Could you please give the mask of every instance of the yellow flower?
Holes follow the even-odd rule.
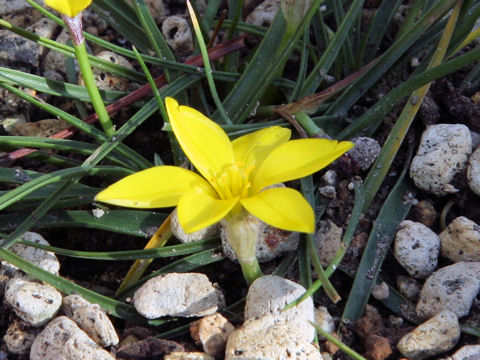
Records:
[[[64,14],[72,18],[76,16],[80,12],[86,8],[91,4],[92,0],[45,0],[46,5],[47,5],[58,11],[59,13]]]
[[[172,98],[166,98],[166,106],[172,129],[183,150],[200,174],[179,167],[169,166],[159,166],[144,170],[126,177],[102,191],[96,196],[96,200],[116,205],[139,208],[153,208],[177,206],[179,222],[186,232],[190,233],[211,225],[226,217],[233,217],[242,211],[242,207],[261,220],[275,227],[286,230],[312,233],[314,229],[314,212],[300,192],[290,188],[270,186],[309,175],[326,166],[351,148],[353,144],[349,142],[340,142],[324,139],[312,139],[290,140],[291,133],[289,129],[276,126],[267,128],[254,132],[231,141],[221,127],[194,109],[186,106],[181,106]]]

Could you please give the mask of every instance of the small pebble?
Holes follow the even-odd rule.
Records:
[[[337,183],[337,173],[333,170],[327,170],[323,176],[322,175],[322,180],[324,181],[326,185],[335,186]]]
[[[296,306],[286,311],[282,311],[286,305],[303,295],[306,290],[304,287],[294,282],[275,275],[267,275],[259,278],[252,283],[247,294],[245,309],[245,319],[259,318],[267,314],[272,314],[276,323],[286,323],[290,328],[291,336],[310,342],[314,340],[315,328],[309,323],[314,321],[314,312],[313,301],[311,296]]]
[[[98,345],[105,347],[118,344],[119,340],[118,336],[112,323],[102,308],[97,304],[90,303],[79,295],[68,295],[63,300],[63,310],[66,315],[77,323],[81,329],[87,333]]]
[[[9,352],[20,355],[29,353],[34,340],[37,335],[39,331],[38,328],[34,328],[26,326],[21,321],[15,321],[10,325],[5,334],[3,338]]]
[[[468,184],[470,188],[476,195],[480,196],[480,147],[478,147],[469,158],[469,162],[467,168],[467,178]]]
[[[343,233],[343,229],[335,225],[332,221],[328,220],[321,220],[318,227],[314,240],[317,253],[322,264],[322,266],[327,267],[331,262],[334,258],[341,246],[342,235]]]
[[[201,345],[204,351],[208,354],[216,358],[220,358],[224,357],[226,344],[229,335],[234,330],[234,326],[223,316],[218,313],[217,313],[204,317],[190,324],[190,332],[192,337],[198,345]]]
[[[397,288],[400,292],[401,293],[410,300],[415,301],[418,297],[420,293],[421,289],[421,284],[415,279],[407,276],[401,275],[397,277],[396,282]]]
[[[468,315],[473,300],[476,296],[479,290],[480,284],[480,262],[460,262],[444,267],[430,275],[427,279],[422,288],[419,301],[416,308],[417,315],[422,318],[429,318],[443,310],[448,310],[454,313],[459,317]]]
[[[266,0],[256,7],[247,17],[245,21],[248,23],[264,27],[269,27],[273,20],[279,7],[279,2],[274,0]]]
[[[60,308],[62,300],[62,296],[60,292],[50,285],[25,280],[18,278],[14,278],[8,281],[5,291],[5,302],[12,307],[16,315],[26,322],[35,327],[43,325],[54,317]]]
[[[44,119],[39,121],[24,123],[18,123],[12,126],[9,132],[10,135],[19,136],[48,137],[56,133],[68,128],[70,125],[65,121],[61,119]]]
[[[53,252],[16,243],[11,247],[10,251],[27,261],[53,274],[57,275],[60,268],[60,264],[57,258]],[[25,232],[22,236],[22,240],[44,245],[51,245],[40,234],[32,232]],[[18,268],[4,261],[1,262],[3,268],[8,272],[13,275],[18,271]]]
[[[348,155],[357,163],[360,168],[364,171],[368,170],[374,162],[381,151],[381,147],[377,140],[369,137],[358,137],[351,140],[355,145],[352,149],[348,151]]]
[[[437,266],[440,247],[440,241],[438,236],[431,229],[420,223],[405,220],[401,223],[395,237],[394,250],[395,257],[402,267],[408,272],[410,276],[417,278],[425,278],[434,271]]]
[[[187,20],[179,16],[173,15],[174,16],[169,16],[163,21],[162,26],[162,32],[168,44],[172,49],[176,53],[180,54],[193,48],[193,42],[192,33],[188,24]]]
[[[172,214],[170,226],[172,233],[177,239],[183,243],[188,243],[207,239],[209,238],[218,237],[220,230],[220,223],[217,223],[197,231],[192,233],[186,233],[182,227],[178,219],[177,209],[176,207]]]
[[[329,333],[331,333],[335,331],[335,323],[333,318],[328,311],[326,307],[322,306],[320,306],[314,310],[314,320],[316,325],[317,325],[325,331]],[[319,335],[319,340],[325,340],[325,338],[324,337]]]
[[[444,360],[476,360],[480,359],[480,345],[465,345],[455,352],[451,357],[448,357]]]
[[[437,213],[431,202],[426,200],[421,200],[416,204],[415,204],[412,210],[414,216],[417,221],[430,228],[434,223],[437,217]]]
[[[32,346],[30,354],[30,360],[58,360],[63,359],[80,360],[116,360],[113,356],[99,346],[71,320],[64,316],[60,316],[51,321],[39,335],[35,339]]]
[[[456,175],[465,171],[468,158],[471,152],[471,146],[472,142],[469,130],[465,125],[459,124],[439,124],[430,126],[423,132],[420,145],[417,153],[411,162],[410,175],[417,187],[436,195],[441,196],[459,191],[454,186],[450,184]]]
[[[96,84],[99,89],[115,91],[121,91],[126,92],[132,90],[132,81],[124,77],[112,74],[108,72],[103,69],[97,68],[93,68],[93,72]],[[130,70],[134,70],[133,66],[130,63],[127,58],[108,50],[104,50],[96,54],[97,57],[123,67]],[[81,75],[79,75],[78,84],[82,86],[84,85],[83,79]]]
[[[230,336],[227,343],[225,360],[268,359],[293,359],[292,354],[296,360],[322,360],[320,353],[309,341],[299,339],[292,331],[292,327],[286,323],[281,324],[277,323],[277,319],[271,314],[268,314],[259,318],[254,318],[247,320],[241,328],[233,332]]]
[[[382,282],[380,283],[375,285],[372,291],[372,295],[375,299],[379,300],[383,300],[388,298],[389,296],[389,288],[387,284],[388,283]]]
[[[401,338],[397,345],[398,350],[406,357],[413,359],[422,359],[443,353],[453,348],[457,342],[460,336],[460,328],[457,315],[447,310],[439,313],[424,323],[420,325],[411,332]]]
[[[170,273],[158,276],[149,280],[136,291],[133,297],[133,305],[140,314],[149,319],[155,319],[164,316],[193,317],[198,316],[204,316],[212,314],[224,306],[224,297],[220,290],[213,285],[204,274],[196,273]]]
[[[318,193],[324,197],[329,199],[333,200],[337,198],[336,189],[334,186],[330,185],[326,185],[318,188]]]
[[[480,226],[466,217],[461,216],[456,218],[449,224],[445,230],[441,232],[439,236],[441,243],[441,254],[454,262],[467,261],[480,261]]]

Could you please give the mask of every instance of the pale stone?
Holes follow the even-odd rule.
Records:
[[[461,216],[456,218],[449,224],[445,230],[441,232],[439,236],[441,243],[441,254],[454,262],[467,261],[480,261],[480,226],[466,217]]]
[[[7,330],[3,338],[8,350],[9,351],[14,354],[18,354],[20,355],[29,353],[34,340],[37,335],[39,331],[37,328],[30,328],[25,326],[21,326],[21,323],[16,321],[11,324]]]
[[[39,335],[35,339],[32,346],[30,354],[30,360],[58,360],[62,359],[75,360],[115,360],[114,356],[99,346],[71,320],[64,316],[60,316],[51,321]]]
[[[191,31],[189,26],[187,20],[179,16],[173,15],[175,16],[169,16],[163,21],[162,26],[162,32],[169,46],[177,53],[181,53],[193,49],[193,40]]]
[[[437,265],[440,248],[440,241],[438,236],[431,229],[420,223],[405,220],[400,225],[395,237],[394,252],[395,257],[402,267],[408,272],[410,276],[417,278],[425,278],[434,271]]]
[[[341,246],[342,235],[343,233],[343,229],[335,225],[332,221],[328,220],[321,220],[319,224],[318,230],[315,235],[315,244],[319,258],[323,266],[326,267],[329,265],[337,253]]]
[[[26,322],[33,326],[41,326],[53,318],[60,308],[62,300],[62,296],[60,292],[53,287],[47,284],[43,284],[24,280],[19,278],[14,278],[8,281],[5,291],[5,302],[12,307],[17,316]]]
[[[420,325],[411,332],[401,338],[397,345],[398,350],[406,357],[413,359],[422,359],[443,353],[453,348],[457,342],[460,336],[460,328],[457,316],[453,313],[449,311],[444,311],[439,313],[424,323]]]
[[[480,284],[480,262],[460,262],[441,268],[428,277],[422,288],[419,301],[416,308],[417,315],[422,318],[429,318],[443,310],[448,310],[454,313],[459,317],[468,315],[473,300],[476,296],[479,290]]]
[[[314,316],[315,324],[317,325],[325,331],[329,333],[331,333],[335,331],[335,323],[333,318],[328,311],[326,307],[322,306],[320,306],[314,310]],[[319,335],[319,340],[324,340],[326,339],[322,336]]]
[[[60,264],[54,253],[49,251],[17,243],[16,243],[9,249],[15,254],[32,264],[37,266],[53,274],[58,275]],[[22,235],[23,240],[43,245],[51,245],[40,234],[32,232],[27,232]],[[18,271],[17,267],[5,261],[1,261],[2,266],[5,270],[13,275]]]
[[[417,187],[437,195],[441,196],[459,191],[454,186],[450,184],[456,175],[465,171],[468,158],[471,152],[472,141],[468,127],[461,124],[438,124],[430,126],[423,132],[420,145],[417,153],[411,162],[410,175]]]
[[[233,332],[228,339],[225,360],[266,359],[290,359],[294,358],[298,360],[323,360],[320,353],[308,340],[300,339],[292,332],[292,328],[289,324],[283,323],[279,324],[273,314],[268,314],[259,318],[253,318],[245,322],[242,328]]]
[[[177,209],[176,207],[172,214],[170,226],[172,233],[177,239],[183,243],[188,243],[197,241],[204,240],[218,236],[220,232],[220,223],[217,223],[192,233],[186,233],[179,222],[178,217]]]
[[[444,360],[476,360],[480,359],[480,345],[465,345],[455,352],[451,357],[448,357]]]
[[[194,273],[170,273],[158,276],[149,280],[136,291],[133,297],[133,304],[138,312],[145,317],[149,319],[153,319],[165,316],[194,317],[197,316],[204,316],[212,314],[224,306],[224,297],[220,290],[213,285],[204,274]]]
[[[79,295],[69,295],[63,299],[63,310],[66,315],[77,323],[81,329],[87,333],[98,345],[105,347],[118,344],[119,340],[118,336],[112,323],[102,308],[97,304],[90,303]]]
[[[198,345],[201,345],[204,351],[208,354],[216,358],[224,357],[226,344],[229,335],[234,330],[234,326],[223,316],[217,313],[204,317],[190,324],[190,332],[192,337]]]
[[[478,147],[469,158],[469,162],[467,168],[467,178],[470,189],[477,195],[480,196],[480,147]]]
[[[267,314],[272,314],[276,323],[286,324],[290,327],[291,336],[310,342],[314,340],[315,328],[309,323],[314,321],[314,312],[313,301],[311,297],[307,298],[296,306],[283,312],[284,307],[298,298],[305,293],[306,289],[302,286],[294,282],[275,275],[267,275],[259,278],[252,283],[247,294],[245,309],[245,319],[259,318]]]
[[[380,153],[381,147],[377,140],[369,137],[356,137],[351,140],[355,145],[352,149],[348,151],[348,155],[355,161],[360,168],[364,171],[368,170],[374,162]]]
[[[216,359],[212,356],[206,353],[196,352],[172,352],[172,353],[165,355],[163,359],[166,360],[213,360]]]

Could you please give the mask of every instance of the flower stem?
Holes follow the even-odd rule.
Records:
[[[233,249],[241,266],[244,277],[249,286],[254,280],[263,275],[255,253],[255,247],[259,232],[260,222],[245,210],[242,209],[222,220],[222,224],[225,230],[227,241]]]
[[[98,116],[99,122],[107,136],[111,137],[115,131],[97,86],[96,85],[86,49],[82,28],[82,20],[81,22],[82,13],[79,13],[76,17],[72,18],[62,14],[62,18],[70,32],[74,46],[76,57],[79,63],[80,71],[93,106]]]

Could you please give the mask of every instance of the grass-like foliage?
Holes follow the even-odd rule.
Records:
[[[168,216],[169,210],[150,210],[105,208],[105,217],[92,217],[93,198],[104,188],[125,176],[165,162],[179,167],[188,163],[172,131],[164,104],[166,97],[174,97],[181,103],[195,108],[217,123],[232,138],[274,125],[290,127],[295,137],[317,137],[322,134],[338,140],[348,140],[356,136],[375,134],[388,114],[402,108],[387,136],[380,155],[363,182],[356,182],[353,209],[342,240],[343,246],[328,268],[323,269],[313,246],[312,236],[305,237],[293,259],[309,296],[324,286],[333,301],[340,298],[327,279],[342,266],[342,260],[356,230],[362,213],[370,208],[400,148],[406,149],[406,135],[431,83],[468,65],[468,86],[478,85],[480,48],[472,46],[472,29],[480,11],[480,0],[413,0],[402,23],[396,16],[403,1],[383,0],[370,16],[366,16],[364,0],[312,0],[300,10],[280,7],[267,29],[244,22],[243,1],[230,1],[229,18],[221,19],[222,1],[209,1],[201,16],[194,0],[191,5],[189,17],[195,25],[193,55],[187,59],[172,52],[143,0],[94,0],[89,8],[106,20],[116,36],[124,40],[125,46],[116,45],[92,34],[84,33],[86,45],[113,51],[131,60],[137,71],[106,61],[73,45],[66,45],[40,36],[0,19],[0,27],[70,59],[82,57],[94,67],[142,85],[130,93],[102,90],[94,96],[89,88],[66,82],[52,80],[13,68],[0,67],[0,87],[33,104],[39,112],[65,120],[72,127],[48,138],[0,136],[0,149],[10,152],[0,158],[0,182],[4,185],[0,195],[0,231],[4,234],[0,257],[66,293],[78,293],[102,306],[111,314],[122,319],[146,323],[123,299],[148,278],[158,273],[190,271],[220,261],[218,238],[187,245],[170,240],[168,247],[158,248],[158,239],[143,250],[139,250]],[[142,245],[132,244],[132,251],[95,252],[48,247],[51,251],[66,257],[82,257],[86,263],[97,260],[146,260],[128,278],[118,299],[109,298],[40,269],[10,252],[9,247],[22,240],[22,234],[31,229],[75,227],[94,229],[143,238]],[[412,192],[405,175],[410,156],[405,156],[404,170],[383,204],[375,204],[379,212],[359,266],[354,276],[343,314],[343,319],[354,320],[360,318],[377,278],[386,253],[378,254],[378,239],[391,238],[400,222],[405,219],[410,206],[403,198]],[[158,144],[157,154],[145,152],[130,139],[140,126],[156,124],[166,132],[165,143]],[[322,200],[315,195],[320,183],[318,177],[310,176],[300,181],[303,194],[314,209],[323,208]],[[410,304],[392,289],[384,304],[397,314]],[[177,259],[153,274],[142,275],[152,258],[173,257]],[[372,102],[364,101],[384,79],[401,79],[393,83],[382,96]],[[35,9],[62,26],[66,25],[51,9],[27,0]],[[16,162],[34,158],[37,169],[15,170]],[[120,109],[131,114],[120,125],[108,123]],[[213,47],[209,40],[215,29],[223,36]],[[62,104],[73,100],[77,106],[66,112]],[[49,172],[38,172],[38,163],[49,164]],[[162,327],[169,319],[149,322]],[[413,70],[410,65],[414,56],[420,63]],[[44,102],[38,94],[47,94],[52,101]],[[366,111],[352,111],[359,102]],[[282,261],[279,272],[284,273],[287,269]],[[101,128],[95,125],[100,116]]]

